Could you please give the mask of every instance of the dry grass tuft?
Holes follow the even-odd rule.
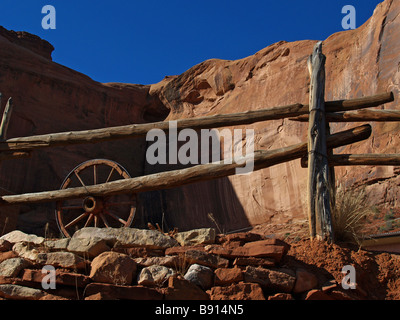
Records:
[[[363,235],[362,233],[368,216],[373,213],[364,188],[347,189],[340,185],[336,189],[335,203],[331,204],[332,216],[332,221],[335,238],[336,241],[350,242],[360,244]]]

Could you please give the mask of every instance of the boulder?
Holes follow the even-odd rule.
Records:
[[[244,257],[237,257],[233,262],[234,267],[235,266],[246,266],[250,265],[253,266],[266,267],[266,268],[270,267],[274,267],[276,264],[274,260],[274,259],[268,258],[264,258]]]
[[[72,269],[84,269],[86,266],[86,261],[81,257],[73,253],[69,252],[50,252],[48,253],[39,253],[36,262],[40,263],[44,265],[51,265],[55,267],[58,267]]]
[[[110,247],[112,246],[116,248],[143,247],[151,249],[164,249],[178,245],[177,241],[169,236],[155,230],[151,230],[132,228],[101,228],[89,227],[87,228],[83,228],[75,232],[71,240],[78,239],[93,239],[91,238],[103,239]]]
[[[209,295],[200,288],[200,287],[189,281],[176,276],[169,277],[168,286],[165,291],[165,300],[209,300]]]
[[[43,246],[44,246],[46,250],[53,251],[58,251],[67,250],[68,245],[70,241],[70,238],[63,238],[61,239],[45,239]]]
[[[106,251],[110,251],[110,247],[106,244],[106,240],[99,238],[95,237],[85,238],[78,238],[74,237],[68,242],[67,250],[74,253],[87,258],[93,258]]]
[[[184,276],[185,279],[197,285],[203,289],[204,290],[206,290],[210,288],[214,285],[214,272],[208,267],[197,264],[192,264]]]
[[[122,285],[130,285],[136,275],[137,264],[134,260],[125,254],[113,252],[109,251],[110,252],[104,252],[92,260],[91,266],[90,277],[93,281],[98,282]]]
[[[38,289],[17,285],[11,284],[1,284],[0,287],[0,297],[7,299],[16,300],[38,300],[43,297],[45,293]]]
[[[27,267],[31,265],[31,263],[23,258],[18,257],[16,258],[12,258],[5,260],[4,261],[0,263],[0,276],[9,277],[17,277],[20,273],[23,270]]]
[[[237,283],[241,281],[243,281],[243,273],[241,269],[239,268],[219,268],[215,270],[215,285],[220,286],[230,285],[233,283]]]
[[[206,248],[209,246],[196,245],[198,246],[177,246],[165,249],[165,255],[176,255],[183,254],[187,251],[190,250],[207,251]]]
[[[121,229],[105,228],[90,227],[86,227],[78,230],[74,233],[71,239],[90,239],[94,238],[98,239],[102,239],[106,241],[108,245],[112,246],[115,242],[117,237],[118,232],[122,232],[122,227]]]
[[[202,244],[209,244],[214,243],[216,236],[216,230],[213,228],[202,228],[200,229],[196,229],[184,232],[180,232],[175,235],[174,237],[178,242],[181,246],[192,246]]]
[[[122,228],[122,232],[118,233],[116,240],[115,247],[145,247],[151,249],[164,249],[178,245],[177,241],[173,238],[160,232],[155,230],[151,230],[130,228]]]
[[[315,275],[308,271],[303,269],[297,269],[296,272],[296,281],[295,285],[293,289],[293,293],[301,293],[314,289],[318,286],[318,279]]]
[[[162,286],[168,279],[176,274],[175,270],[171,268],[168,268],[164,266],[155,265],[151,265],[153,266],[146,267],[142,269],[138,276],[138,284],[140,285],[153,287],[154,286]]]
[[[233,284],[229,286],[217,286],[213,287],[210,291],[210,299],[213,300],[265,300],[265,295],[264,297],[263,291],[260,285],[256,283],[244,283],[242,282],[237,284]]]
[[[19,230],[15,230],[11,232],[6,234],[1,237],[0,236],[0,240],[5,240],[11,243],[23,242],[32,244],[37,245],[42,245],[45,239],[42,237],[37,236],[32,234],[27,234]]]
[[[277,270],[266,269],[260,267],[256,268],[252,266],[248,266],[244,272],[244,281],[247,282],[256,283],[260,284],[263,289],[273,292],[291,293],[294,287],[296,279],[295,276],[291,270],[282,268]]]
[[[156,257],[160,257],[164,256],[165,250],[163,249],[151,249],[143,247],[130,247],[128,248],[112,248],[112,251],[126,254],[133,258],[139,258]]]
[[[214,269],[222,267],[226,267],[229,265],[229,261],[216,255],[204,252],[205,251],[195,250],[189,250],[185,252],[185,253],[182,257],[186,263],[190,265],[193,264],[197,264],[209,267]]]
[[[60,270],[56,270],[56,285],[76,287],[80,288],[84,288],[87,284],[91,282],[91,280],[89,277],[82,274],[62,271]],[[43,273],[42,270],[30,269],[25,269],[22,276],[22,280],[32,282],[42,283],[42,280],[46,277],[47,273]]]
[[[283,241],[277,239],[271,238],[271,239],[255,241],[246,243],[242,246],[239,241],[231,241],[227,242],[222,245],[209,245],[205,246],[205,250],[210,253],[224,257],[233,259],[236,258],[265,258],[272,261],[274,263],[279,263],[287,253],[290,247],[290,246]],[[267,260],[263,263],[270,264]]]
[[[232,250],[232,255],[238,257],[244,257],[267,258],[272,258],[276,262],[280,262],[284,256],[287,252],[287,247],[283,245],[279,245],[271,244],[269,240],[262,240],[260,241],[246,243],[243,247],[239,247]]]
[[[27,243],[23,242],[18,242],[14,244],[12,249],[19,257],[33,261],[36,261],[40,252],[38,249]]]
[[[179,267],[180,261],[179,257],[175,255],[176,256],[155,257],[134,258],[134,260],[139,266],[144,267],[148,267],[152,265],[158,265],[173,268],[177,269],[175,268]]]

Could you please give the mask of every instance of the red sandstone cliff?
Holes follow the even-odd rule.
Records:
[[[24,136],[74,130],[91,129],[127,124],[162,120],[168,115],[168,111],[156,96],[149,96],[149,86],[113,83],[102,84],[94,81],[87,76],[51,61],[52,46],[44,40],[24,32],[8,31],[2,28],[0,32],[0,91],[3,95],[2,107],[9,97],[13,97],[15,107],[9,128],[8,137]],[[75,146],[64,148],[57,148],[35,152],[32,158],[2,162],[0,170],[0,186],[15,193],[44,191],[58,189],[68,172],[81,162],[94,158],[111,158],[125,166],[131,175],[142,175],[144,166],[145,138],[93,145]],[[40,206],[22,207],[18,224],[21,229],[39,233],[43,232],[45,224],[48,220],[55,230],[54,204]],[[8,221],[6,231],[16,226],[16,216],[13,212]],[[4,215],[0,217],[0,227],[4,224]],[[1,209],[5,216],[9,209]]]
[[[250,110],[308,101],[309,77],[306,62],[316,41],[308,40],[289,43],[282,41],[266,48],[249,57],[234,61],[211,59],[193,67],[179,76],[167,77],[159,83],[149,86],[122,84],[101,84],[79,73],[51,61],[51,45],[25,33],[14,33],[2,29],[0,33],[0,90],[5,97],[13,96],[16,107],[10,126],[9,137],[94,128],[152,121],[193,117]],[[213,213],[221,227],[227,231],[265,222],[280,224],[305,218],[305,191],[307,170],[301,168],[298,160],[242,176],[235,176],[164,191],[142,194],[138,213],[142,222],[160,222],[162,213],[169,228],[187,229],[215,225],[206,217],[209,212]],[[326,100],[354,98],[389,91],[395,93],[395,102],[384,106],[385,109],[397,109],[400,79],[400,16],[400,2],[392,0],[386,0],[379,5],[370,19],[358,29],[334,34],[323,42],[323,51],[326,56]],[[74,166],[87,159],[103,157],[119,161],[133,176],[161,170],[145,164],[145,139],[131,139],[123,142],[53,149],[35,152],[31,159],[2,162],[0,173],[0,186],[18,193],[55,189]],[[367,184],[376,204],[395,205],[399,195],[398,167],[344,167],[336,170],[337,179],[346,183]],[[259,123],[245,127],[256,129],[255,149],[273,149],[305,141],[307,125],[286,120]],[[373,123],[373,138],[335,152],[371,153],[399,152],[400,125],[396,123]],[[51,206],[21,208],[31,213],[20,215],[19,224],[28,231],[42,231],[47,220],[54,220]],[[331,130],[336,131],[356,124],[333,124]]]
[[[306,61],[316,41],[307,40],[289,43],[282,41],[266,48],[249,57],[237,61],[209,60],[195,66],[181,75],[169,78],[151,87],[150,94],[157,94],[161,100],[171,111],[168,119],[244,111],[308,101],[309,77]],[[305,219],[305,197],[307,170],[301,168],[299,161],[293,161],[256,172],[248,176],[233,176],[211,184],[194,185],[166,192],[166,198],[180,198],[185,203],[169,203],[169,209],[178,221],[185,211],[194,216],[203,216],[206,211],[214,212],[222,210],[221,223],[235,228],[244,223],[244,218],[238,224],[242,210],[250,224],[265,223],[285,224],[299,218]],[[398,53],[400,49],[400,5],[398,1],[387,0],[378,5],[372,17],[362,26],[356,30],[336,33],[323,42],[323,51],[327,58],[326,67],[326,100],[347,99],[371,95],[392,90],[395,95],[395,102],[384,106],[385,109],[397,109],[400,79],[400,59]],[[398,173],[400,168],[390,167],[345,167],[336,169],[336,179],[347,184],[368,184],[373,203],[394,206],[400,194]],[[307,125],[286,120],[253,124],[256,134],[256,149],[276,149],[306,140]],[[366,141],[335,151],[358,153],[399,153],[400,137],[398,123],[373,123],[373,137]],[[357,125],[353,124],[331,124],[332,132]],[[219,202],[219,207],[214,206],[214,202]]]

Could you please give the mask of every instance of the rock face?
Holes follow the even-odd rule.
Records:
[[[3,95],[1,108],[3,108],[8,98],[13,97],[14,109],[7,136],[9,138],[66,131],[92,129],[143,122],[161,121],[168,115],[168,111],[158,98],[149,94],[150,86],[130,84],[109,83],[105,84],[99,83],[82,74],[51,61],[52,46],[47,42],[29,33],[8,31],[1,27],[0,32],[0,91]],[[67,174],[81,162],[95,158],[110,158],[124,166],[132,176],[142,175],[144,171],[144,156],[146,145],[145,137],[116,142],[36,151],[30,159],[2,162],[0,170],[2,192],[16,193],[33,192],[58,189]],[[59,233],[54,218],[54,204],[19,207],[22,214],[17,221],[18,212],[11,212],[15,207],[0,210],[0,230],[6,233],[17,227],[29,233],[44,234],[45,224],[49,221],[51,233],[58,237]]]
[[[248,57],[236,61],[208,60],[193,67],[181,75],[167,78],[151,87],[150,93],[158,95],[163,103],[171,110],[168,120],[245,111],[296,103],[308,103],[309,77],[306,61],[317,41],[307,41],[288,42],[280,41]],[[260,223],[284,224],[306,216],[305,194],[307,179],[307,170],[301,168],[299,161],[292,161],[243,176],[233,176],[209,182],[190,185],[161,192],[166,201],[164,211],[168,213],[168,223],[178,227],[185,219],[185,227],[192,228],[209,225],[207,213],[212,212],[221,227],[230,230]],[[391,91],[395,94],[395,102],[384,105],[384,109],[398,109],[400,73],[398,52],[400,48],[400,2],[387,0],[378,5],[372,17],[363,25],[355,30],[336,33],[323,41],[323,52],[326,56],[326,100],[349,99]],[[374,204],[394,205],[399,198],[399,168],[389,167],[342,167],[336,169],[336,179],[345,185],[365,184]],[[286,119],[259,123],[244,126],[255,130],[255,150],[260,149],[270,150],[306,141],[307,124],[297,123]],[[373,137],[364,142],[336,150],[337,153],[399,153],[400,123],[372,123]],[[354,127],[354,124],[331,124],[332,132]],[[147,166],[147,172],[151,172],[154,168]],[[193,216],[196,220],[186,219]],[[155,200],[160,195],[153,195]]]
[[[97,128],[126,124],[178,119],[251,110],[308,101],[309,79],[306,61],[316,41],[278,42],[248,57],[234,61],[212,59],[196,65],[179,76],[170,76],[158,83],[150,86],[111,83],[101,84],[77,72],[50,61],[51,45],[25,33],[16,33],[0,29],[0,90],[5,98],[13,96],[16,108],[11,121],[8,137]],[[285,224],[305,217],[305,191],[307,170],[301,169],[299,161],[292,161],[243,176],[234,176],[172,189],[141,194],[137,215],[139,223],[164,221],[169,228],[177,227],[181,231],[218,225],[224,231],[236,230],[260,223]],[[323,42],[323,51],[326,56],[326,100],[347,99],[393,91],[397,102],[399,95],[400,73],[398,52],[400,48],[400,2],[392,0],[386,0],[377,6],[373,16],[358,29],[334,34]],[[81,146],[35,151],[31,159],[8,161],[1,164],[2,188],[18,193],[57,189],[69,171],[82,161],[98,157],[111,158],[126,167],[132,176],[147,174],[165,170],[165,166],[151,166],[145,162],[146,143],[145,138],[87,146]],[[375,204],[393,205],[399,197],[399,167],[343,167],[336,170],[337,179],[347,185],[365,184]],[[253,124],[245,127],[255,129],[255,149],[274,149],[305,141],[307,124],[292,122],[286,119]],[[343,153],[399,153],[400,123],[373,123],[373,138],[336,151]],[[23,214],[18,221],[9,214],[8,226],[13,229],[17,223],[25,231],[40,234],[44,229],[44,224],[49,221],[56,233],[52,205],[19,208]],[[351,127],[355,124],[332,124],[332,132]],[[398,109],[396,102],[384,105],[384,109]],[[0,226],[2,229],[7,211],[0,215]],[[216,218],[210,222],[210,212]]]

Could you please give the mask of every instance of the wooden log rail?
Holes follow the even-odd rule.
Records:
[[[400,166],[400,154],[346,154],[337,154],[335,155],[328,156],[328,162],[330,167],[339,166],[358,166],[362,165],[371,166]],[[306,156],[301,159],[301,165],[304,169],[308,167],[308,160]]]
[[[8,139],[4,141],[0,141],[0,153],[8,152],[8,158],[13,158],[13,152],[18,152],[17,157],[28,156],[28,151],[41,148],[56,147],[77,144],[98,143],[98,142],[137,137],[146,135],[149,130],[157,128],[165,131],[169,129],[169,121],[144,124],[137,124],[90,130],[65,132]],[[294,104],[292,105],[282,106],[264,109],[231,114],[225,114],[196,118],[177,120],[177,129],[180,130],[187,128],[198,129],[208,129],[229,126],[250,124],[261,121],[273,120],[300,116],[301,115],[308,115],[310,106],[301,104]],[[394,101],[394,96],[392,92],[367,97],[348,100],[341,100],[325,102],[325,111],[329,113],[374,107]]]
[[[104,196],[120,194],[144,192],[171,188],[197,182],[210,180],[235,174],[236,168],[246,165],[240,161],[230,164],[225,164],[223,161],[196,166],[184,169],[164,172],[133,178],[119,180],[102,184],[83,187],[71,188],[61,190],[5,196],[0,197],[0,206],[20,204],[48,202],[79,198],[90,195],[95,196]],[[258,170],[272,166],[281,163],[300,158],[306,154],[308,149],[308,143],[304,142],[296,145],[270,151],[256,151],[254,155],[254,170]],[[355,128],[334,134],[326,139],[328,148],[335,148],[370,138],[371,132],[371,125],[364,125]]]
[[[340,113],[326,113],[326,120],[329,122],[368,122],[372,121],[377,122],[387,122],[400,121],[400,111],[394,110],[360,110],[358,111],[348,111]],[[293,118],[289,118],[289,120],[303,122],[309,122],[309,115],[303,115],[298,117]]]

